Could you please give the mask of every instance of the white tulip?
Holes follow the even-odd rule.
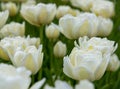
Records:
[[[22,24],[14,22],[12,22],[9,24],[4,25],[2,29],[0,30],[1,38],[8,36],[24,36],[25,32],[25,23],[23,22]]]
[[[45,31],[46,35],[49,39],[54,39],[58,38],[60,34],[59,29],[62,29],[60,27],[53,23],[50,24],[50,25],[46,27]]]
[[[9,11],[8,10],[0,12],[0,28],[2,28],[6,22],[8,18],[9,14]]]
[[[94,86],[95,85],[91,82],[87,80],[83,80],[78,83],[80,84],[75,85],[75,89],[95,89]]]
[[[14,52],[19,49],[25,50],[24,49],[28,46],[33,45],[37,47],[37,49],[40,43],[40,39],[38,38],[31,38],[28,36],[27,38],[21,37],[6,37],[0,41],[0,58],[4,59],[5,60],[9,60],[8,52],[8,50],[10,54],[13,55],[14,55]]]
[[[69,6],[59,6],[56,13],[56,17],[59,19],[61,17],[62,17],[67,14],[72,14],[70,15],[77,16],[80,12],[77,10],[73,9]]]
[[[97,15],[98,15],[108,18],[113,16],[115,12],[114,9],[114,3],[110,1],[104,0],[97,0],[93,2],[93,7],[92,5],[91,11]]]
[[[79,46],[80,44],[79,48],[82,49],[95,49],[102,52],[103,54],[110,53],[108,54],[113,54],[114,52],[117,48],[118,44],[115,44],[115,41],[108,40],[107,38],[92,37],[90,40],[89,38],[85,36],[86,37],[83,37],[79,38]]]
[[[103,76],[108,65],[110,54],[108,54],[104,56],[103,56],[101,52],[93,49],[82,49],[82,50],[76,47],[72,50],[72,51],[69,56],[64,57],[63,72],[69,77],[76,80],[82,80],[87,79],[92,81],[97,80],[98,80]]]
[[[98,32],[98,36],[106,36],[110,35],[110,34],[112,31],[113,27],[113,23],[110,19],[104,18],[99,16],[98,19],[99,21],[98,30],[97,34]]]
[[[26,0],[26,1],[22,3],[22,7],[28,5],[28,6],[35,5],[36,4],[36,0]]]
[[[49,86],[50,85],[45,85],[44,89],[73,89],[72,86],[70,86],[67,82],[59,80],[56,80],[55,83],[55,87]]]
[[[92,4],[94,0],[70,0],[71,4],[76,7],[79,8],[80,8],[85,11],[89,11],[92,6]]]
[[[33,74],[36,74],[38,72],[42,65],[43,57],[42,49],[42,45],[40,45],[38,49],[34,46],[28,46],[23,50],[19,49],[15,51],[14,55],[11,55],[9,52],[10,59],[15,66],[18,67],[23,66],[30,70]]]
[[[60,18],[59,22],[59,26],[62,28],[61,31],[62,34],[69,39],[76,39],[82,36],[86,36],[86,35],[90,37],[95,36],[97,35],[98,21],[98,19],[95,14],[85,13],[81,13],[78,17],[74,17],[70,15],[66,15]]]
[[[34,6],[34,5],[31,6],[27,5],[29,6],[24,6],[22,7],[20,12],[23,18],[31,24],[36,26],[40,26],[42,24],[47,24],[51,22],[54,18],[56,13],[56,5],[54,4],[46,4],[40,3],[38,4]]]
[[[113,54],[110,59],[110,61],[107,68],[109,71],[114,71],[118,70],[120,66],[120,62],[118,56],[115,54]]]
[[[83,18],[87,20],[89,25],[88,26],[88,32],[87,36],[91,37],[96,36],[97,36],[98,27],[99,23],[98,18],[95,14],[91,13],[89,13],[85,12],[87,13],[82,13],[79,15],[78,16],[81,20]],[[85,36],[85,35],[84,34],[84,36]]]
[[[0,81],[1,79],[0,84],[0,89],[28,89],[29,86],[31,82],[31,77],[30,79],[31,72],[27,70],[23,67],[16,68],[11,65],[4,64],[0,64]]]
[[[66,44],[65,44],[60,41],[58,41],[55,45],[53,51],[54,51],[54,55],[57,57],[62,57],[66,55],[66,53],[67,49]]]
[[[15,16],[17,14],[18,10],[18,8],[16,4],[12,2],[7,2],[9,3],[1,3],[1,9],[4,10],[8,10],[10,15],[11,16]]]

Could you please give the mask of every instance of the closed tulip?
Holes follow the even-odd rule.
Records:
[[[66,44],[62,43],[64,42],[58,41],[55,45],[53,51],[54,51],[54,55],[57,57],[64,57],[66,54],[67,49]]]
[[[9,14],[9,11],[8,10],[0,12],[0,28],[2,28],[6,22],[8,18]]]
[[[48,4],[38,3],[40,4],[30,6],[28,5],[29,6],[24,6],[22,7],[20,12],[23,18],[31,24],[37,26],[39,26],[43,24],[47,24],[51,22],[54,18],[56,13],[56,5],[54,4]]]
[[[2,10],[8,10],[9,12],[10,17],[11,16],[15,16],[17,14],[18,10],[18,8],[16,4],[12,2],[7,2],[9,3],[1,3],[1,6]]]
[[[76,16],[80,13],[79,10],[72,9],[70,6],[59,6],[56,12],[56,16],[58,19],[62,17],[67,14],[72,14],[70,15]]]
[[[8,36],[24,36],[25,32],[25,23],[19,24],[21,23],[12,22],[9,24],[4,25],[4,27],[0,30],[1,38]]]
[[[110,59],[110,61],[107,68],[109,71],[114,71],[118,70],[120,66],[120,62],[118,56],[115,54],[113,54]]]
[[[38,49],[34,46],[28,46],[23,50],[19,49],[21,50],[16,50],[14,54],[14,55],[9,54],[10,58],[10,59],[15,66],[18,67],[23,66],[30,70],[33,74],[36,74],[38,72],[42,65],[43,57],[42,49],[42,45],[40,45]]]
[[[82,49],[82,50],[78,48],[75,47],[72,51],[69,56],[64,57],[63,72],[69,77],[76,80],[82,80],[87,79],[92,81],[97,80],[99,80],[104,74],[106,69],[109,62],[109,57],[110,57],[109,55],[111,54],[108,54],[104,56],[103,56],[101,52],[93,49]]]
[[[23,67],[16,68],[11,65],[4,64],[0,64],[0,81],[1,79],[0,84],[0,89],[28,89],[31,82],[31,77],[30,79],[31,72],[27,70]]]
[[[114,9],[114,3],[110,1],[104,0],[97,0],[93,2],[93,7],[92,5],[91,11],[97,15],[102,16],[108,18],[112,17],[112,15],[113,17],[115,12]]]
[[[48,26],[46,28],[45,33],[46,31],[46,36],[50,39],[57,39],[58,38],[60,34],[59,29],[62,29],[60,27],[53,23]]]
[[[108,18],[104,18],[100,16],[98,18],[99,22],[98,29],[98,33],[97,31],[98,36],[107,36],[111,34],[109,33],[111,33],[113,28],[113,24],[112,20],[108,19],[110,18],[106,19]]]

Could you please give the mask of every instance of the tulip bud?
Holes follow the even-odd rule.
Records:
[[[120,66],[120,62],[118,56],[115,54],[113,54],[110,59],[107,69],[110,71],[114,71],[118,70]]]
[[[13,36],[11,37],[16,36],[24,36],[25,32],[25,23],[23,21],[23,24],[18,23],[14,22],[12,22],[9,24],[4,25],[4,27],[0,30],[1,38],[8,36]]]
[[[55,24],[51,23],[53,24],[50,24],[50,25],[46,27],[46,36],[50,39],[57,39],[59,37],[60,33],[59,31],[60,27]]]
[[[0,12],[0,28],[2,28],[6,22],[8,18],[9,14],[10,13],[6,10],[7,11]]]
[[[14,66],[5,64],[0,64],[0,81],[1,79],[0,84],[0,89],[28,89],[31,82],[31,77],[30,79],[31,72],[27,70],[23,67],[15,68]]]
[[[114,6],[113,2],[105,0],[97,0],[93,2],[93,7],[92,5],[91,11],[97,15],[102,16],[108,18],[114,16],[114,12],[115,14],[114,10]]]
[[[67,49],[66,44],[65,44],[60,41],[59,41],[55,44],[54,49],[54,55],[57,57],[61,57],[65,56]]]
[[[17,14],[18,10],[18,8],[15,3],[11,2],[7,2],[9,3],[2,3],[1,6],[2,10],[8,10],[10,15],[11,16],[15,16]]]

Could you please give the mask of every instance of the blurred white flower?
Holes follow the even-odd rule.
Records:
[[[95,1],[93,0],[70,0],[70,1],[72,5],[85,11],[89,11],[92,6],[92,3]]]
[[[97,80],[99,80],[104,74],[109,62],[110,57],[109,55],[111,54],[108,54],[104,56],[102,54],[100,51],[92,49],[82,49],[82,50],[76,47],[74,48],[73,49],[69,56],[64,57],[63,72],[69,77],[76,80],[82,80],[87,79],[92,81]]]
[[[25,32],[25,23],[24,22],[21,24],[16,22],[12,22],[9,24],[4,25],[2,29],[0,31],[0,37],[2,38],[8,36],[24,36]]]
[[[34,6],[33,5],[31,6],[24,6],[22,7],[20,12],[23,18],[31,24],[36,26],[40,26],[42,24],[47,24],[51,22],[54,18],[56,13],[56,5],[54,4],[46,4],[40,3]]]
[[[98,33],[97,31],[98,36],[107,36],[111,34],[109,33],[111,33],[113,28],[113,24],[112,20],[108,18],[109,19],[105,18],[104,18],[100,16],[98,18],[99,22],[98,29]]]
[[[114,71],[118,70],[120,66],[120,62],[118,56],[115,54],[113,54],[110,59],[110,61],[107,68],[109,71]]]
[[[56,13],[56,17],[59,19],[61,17],[62,17],[67,14],[70,14],[74,16],[76,16],[81,12],[79,10],[73,9],[69,6],[59,6]]]
[[[0,89],[28,89],[29,86],[31,82],[31,77],[30,79],[31,72],[27,70],[23,67],[16,68],[11,65],[4,64],[0,64],[0,81],[1,79],[0,84]]]
[[[33,74],[36,74],[38,72],[42,65],[43,60],[42,45],[40,45],[38,49],[34,46],[28,46],[23,50],[21,49],[15,50],[14,54],[12,56],[11,52],[9,53],[10,59],[15,66],[18,67],[23,66],[30,70]]]
[[[45,85],[44,89],[73,89],[72,86],[70,86],[67,82],[59,80],[56,80],[55,83],[55,87],[49,86],[50,85]]]
[[[83,37],[79,38],[79,45],[80,46],[76,45],[77,46],[81,49],[95,49],[102,52],[103,55],[108,53],[109,54],[113,54],[114,52],[117,48],[118,44],[115,44],[115,41],[108,40],[107,38],[91,37],[93,38],[89,39],[89,38],[85,36],[86,37]]]
[[[21,6],[23,7],[24,6],[29,5],[27,6],[35,5],[36,4],[36,0],[25,0],[27,1],[23,2]]]
[[[80,83],[76,85],[75,84],[75,89],[95,89],[94,86],[95,85],[91,82],[87,80],[83,80],[78,82]]]
[[[93,2],[93,7],[92,5],[91,11],[97,15],[98,15],[108,18],[113,16],[115,12],[114,9],[114,3],[110,1],[104,0],[97,0]]]
[[[98,19],[96,15],[95,14],[87,13],[81,13],[79,16],[75,17],[74,17],[70,15],[66,15],[60,18],[59,22],[59,26],[62,28],[61,31],[62,34],[69,39],[76,39],[82,36],[86,36],[86,35],[90,37],[98,35],[97,34],[98,28],[97,30],[98,26]]]
[[[8,10],[0,12],[0,28],[2,28],[6,22],[8,18],[9,14],[9,11]]]
[[[64,57],[66,54],[67,49],[66,44],[62,43],[64,42],[58,41],[55,45],[53,51],[54,51],[54,55],[57,57]]]
[[[62,29],[60,27],[53,23],[50,24],[50,25],[46,27],[45,31],[46,35],[49,39],[54,39],[58,38],[60,34],[60,30],[58,29]]]
[[[0,58],[7,60],[9,60],[8,52],[8,50],[10,54],[13,55],[15,54],[13,53],[17,50],[22,49],[22,50],[26,48],[26,47],[31,45],[32,46],[33,45],[37,47],[37,49],[40,43],[40,39],[38,38],[31,38],[28,36],[27,38],[23,37],[6,37],[0,41]]]
[[[15,16],[16,15],[18,11],[18,7],[15,3],[11,2],[6,2],[8,3],[1,3],[1,9],[4,10],[8,10],[9,12],[10,17],[11,16]]]

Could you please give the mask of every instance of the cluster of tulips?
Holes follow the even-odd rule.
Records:
[[[120,66],[120,62],[118,57],[115,52],[118,48],[118,44],[114,41],[110,40],[106,37],[111,34],[114,24],[111,19],[115,14],[114,7],[114,3],[108,0],[61,0],[61,2],[70,2],[74,8],[68,5],[60,5],[58,6],[54,3],[50,3],[46,4],[41,2],[37,3],[36,0],[2,0],[0,3],[1,8],[0,15],[0,60],[1,58],[0,67],[0,89],[95,89],[93,81],[100,80],[104,75],[106,71],[112,71],[114,72],[118,70]],[[72,85],[67,81],[61,80],[61,76],[51,75],[50,75],[54,81],[53,82],[54,87],[47,82],[47,77],[41,77],[38,81],[34,81],[33,76],[37,77],[40,75],[39,71],[40,71],[45,60],[51,63],[51,59],[56,57],[61,59],[56,61],[59,63],[60,60],[62,60],[62,72],[65,77],[69,77],[70,79],[80,81]],[[27,24],[37,28],[35,29],[30,30],[38,30],[38,28],[43,28],[38,32],[42,33],[37,37],[33,37],[29,34],[26,35]],[[66,39],[66,42],[75,40],[68,45],[74,45],[68,54],[68,46],[66,43],[59,39],[60,36],[64,36],[63,39]],[[13,21],[7,22],[9,18],[13,18],[20,15],[23,23]],[[52,53],[47,55],[44,53],[47,48],[52,48]],[[51,43],[53,42],[55,43],[51,45],[47,44],[43,44],[47,38]],[[48,61],[45,56],[49,57]],[[41,32],[44,31],[44,34]],[[5,61],[5,63],[1,61]],[[44,35],[45,33],[45,39]],[[47,65],[49,64],[44,64]]]

